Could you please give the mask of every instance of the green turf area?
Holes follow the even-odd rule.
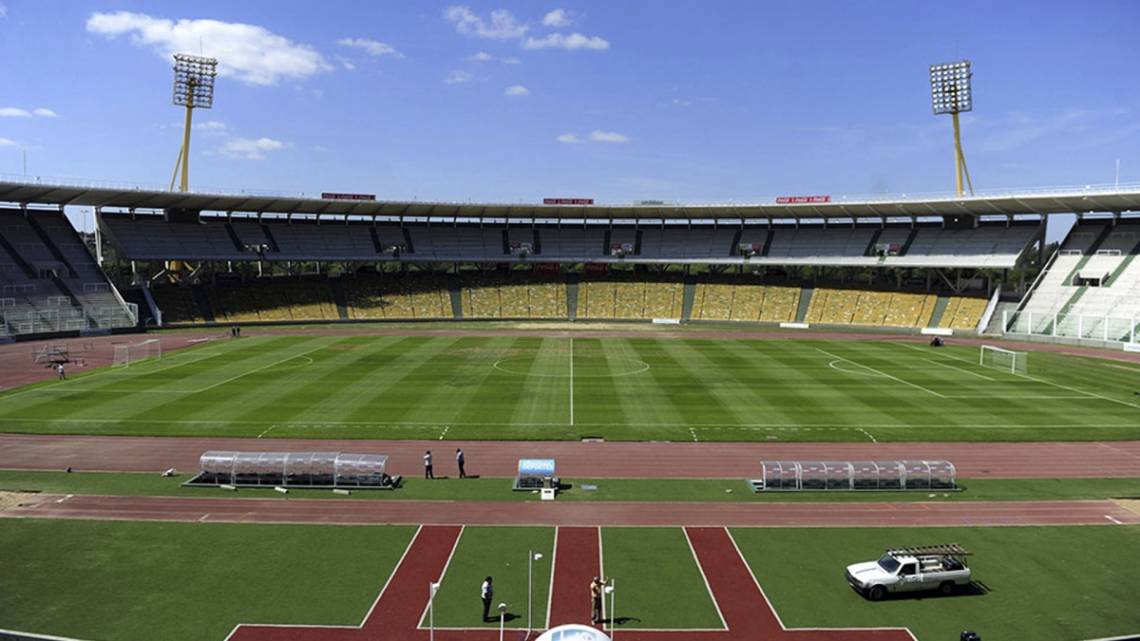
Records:
[[[352,438],[570,439],[596,435],[615,440],[878,441],[919,440],[1039,440],[1140,438],[1138,378],[1125,371],[1128,365],[1042,353],[1030,354],[1030,377],[977,366],[978,347],[952,346],[938,350],[894,341],[753,340],[660,338],[464,337],[366,336],[332,334],[324,336],[265,335],[208,344],[123,368],[81,372],[64,382],[50,381],[0,394],[0,429],[18,432]]]
[[[1140,610],[1136,606],[1136,595],[1140,593],[1140,526],[1087,526],[1081,527],[911,528],[871,529],[732,529],[732,534],[783,621],[788,627],[908,626],[921,641],[955,640],[962,629],[974,629],[985,639],[1033,639],[1037,641],[1066,641],[1140,633]],[[842,577],[846,564],[876,559],[888,546],[932,544],[958,542],[974,553],[970,560],[974,579],[989,589],[984,593],[953,596],[908,595],[877,603],[869,602],[849,588]]]
[[[294,525],[204,524],[1,519],[0,549],[5,551],[0,567],[0,610],[3,628],[83,638],[129,641],[222,639],[240,622],[358,625],[416,531],[410,527],[327,527]]]
[[[961,481],[963,491],[934,493],[920,492],[752,492],[743,480],[641,479],[562,479],[570,488],[558,494],[558,501],[587,501],[800,502],[1044,500],[1129,498],[1140,497],[1140,478],[1095,478],[1091,479],[968,479]],[[253,497],[278,499],[315,498],[334,500],[448,500],[519,501],[538,500],[535,494],[510,491],[511,479],[489,478],[427,481],[417,478],[406,480],[404,488],[394,491],[357,491],[346,497],[327,490],[291,490],[287,496],[270,489],[242,488],[235,493],[212,488],[187,488],[180,485],[187,477],[164,478],[152,473],[81,472],[0,470],[0,490],[20,490],[64,494],[178,496],[241,498]],[[592,484],[597,490],[585,490]]]
[[[603,575],[608,580],[613,580],[615,601],[612,613],[606,601],[606,618],[616,617],[617,629],[724,629],[723,625],[682,528],[601,528]]]
[[[435,626],[457,628],[498,627],[497,604],[507,603],[505,626],[523,629],[527,627],[527,595],[528,578],[527,555],[530,550],[542,554],[542,558],[532,563],[532,616],[536,628],[544,629],[550,585],[555,529],[543,527],[484,527],[466,526],[444,575],[435,598]],[[492,611],[495,618],[491,623],[482,621],[480,589],[485,576],[493,576],[494,596]],[[427,626],[426,612],[422,625]]]

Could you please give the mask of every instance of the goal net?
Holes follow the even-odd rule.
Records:
[[[1028,354],[1025,352],[1009,350],[984,344],[980,349],[979,365],[986,367],[1008,371],[1015,374],[1028,374]]]
[[[161,342],[157,339],[150,339],[138,343],[128,344],[118,344],[114,345],[113,367],[127,367],[148,359],[160,360],[162,356]]]

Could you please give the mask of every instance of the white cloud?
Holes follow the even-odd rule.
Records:
[[[25,109],[12,107],[0,108],[0,117],[31,117],[32,113]]]
[[[193,129],[203,131],[205,132],[218,133],[226,131],[227,127],[224,122],[213,120],[208,120],[193,125]]]
[[[15,146],[17,143],[11,139],[0,137],[0,147]]]
[[[505,88],[505,95],[515,97],[527,96],[531,93],[525,86],[519,85],[513,85]]]
[[[357,68],[355,63],[351,60],[347,58],[340,56],[336,56],[337,61],[341,64],[343,68],[349,71],[353,71]]]
[[[480,51],[468,58],[468,61],[477,63],[488,62],[498,62],[502,64],[518,64],[521,62],[519,58],[515,57],[497,57],[485,51]]]
[[[586,142],[577,136],[579,135],[573,133],[565,133],[556,137],[556,141],[560,143],[569,144],[580,144]]]
[[[287,147],[286,143],[265,137],[255,139],[239,138],[229,139],[219,151],[225,156],[251,160],[261,160],[265,158],[266,152],[279,151]]]
[[[470,72],[459,70],[453,70],[444,78],[444,83],[449,85],[456,84],[461,84],[469,82],[474,79],[474,75]]]
[[[365,53],[373,57],[391,56],[402,59],[406,56],[398,51],[392,46],[386,43],[370,39],[362,38],[343,38],[337,41],[338,45],[360,49]]]
[[[466,35],[485,39],[506,40],[521,38],[528,29],[526,25],[519,23],[509,11],[503,10],[495,10],[491,12],[489,21],[471,11],[469,7],[462,5],[453,5],[446,8],[444,12],[444,18],[454,24],[457,32]]]
[[[32,113],[34,116],[41,117],[45,117],[52,118],[59,117],[57,113],[50,109],[42,107],[37,107],[39,108],[34,109]]]
[[[540,38],[528,37],[523,44],[523,48],[534,50],[552,48],[571,50],[585,49],[594,50],[607,50],[611,44],[599,36],[587,36],[576,32],[568,35],[560,33],[552,33]]]
[[[542,22],[544,26],[559,28],[566,27],[572,24],[572,13],[564,9],[558,8],[547,13],[544,17]]]
[[[611,143],[627,143],[631,140],[626,136],[616,132],[610,132],[599,130],[594,130],[589,135],[589,140],[594,142]]]
[[[301,79],[334,69],[323,55],[309,45],[296,43],[261,26],[208,19],[181,19],[176,22],[143,14],[122,11],[114,13],[93,13],[86,23],[86,31],[109,38],[128,35],[132,44],[150,49],[167,61],[176,52],[198,52],[200,45],[205,55],[217,58],[219,75],[253,85],[273,85],[284,79]]]

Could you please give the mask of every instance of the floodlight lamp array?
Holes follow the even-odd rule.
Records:
[[[930,74],[932,105],[934,114],[958,113],[972,111],[972,99],[971,82],[972,74],[970,61],[964,60],[958,62],[930,65]]]
[[[217,74],[217,59],[183,54],[175,54],[173,103],[178,106],[183,106],[208,109],[212,107],[215,78]]]

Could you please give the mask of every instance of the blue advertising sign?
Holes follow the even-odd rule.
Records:
[[[555,472],[555,459],[520,459],[518,465],[518,476],[553,476]]]

